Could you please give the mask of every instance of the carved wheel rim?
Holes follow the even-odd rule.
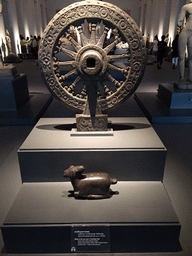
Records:
[[[113,109],[120,103],[132,95],[137,88],[143,76],[146,63],[146,53],[144,41],[141,33],[138,27],[131,17],[119,8],[111,4],[98,1],[83,1],[68,6],[57,13],[47,26],[44,32],[39,49],[39,63],[43,76],[45,82],[48,88],[55,97],[65,104],[78,112],[84,111],[87,96],[86,89],[86,79],[98,85],[98,95],[97,100],[101,110],[105,111]],[[122,55],[110,55],[110,50],[119,43],[120,40],[118,36],[114,42],[104,48],[104,40],[106,36],[109,24],[111,28],[118,30],[118,34],[122,37],[124,42],[127,42],[129,47],[127,53]],[[70,25],[76,24],[81,25],[86,18],[92,25],[90,40],[87,40],[81,26],[77,27],[79,32],[82,44],[78,44],[67,32]],[[95,30],[95,21],[103,21],[105,27],[104,31],[96,43]],[[67,36],[75,50],[69,50],[62,44],[60,39],[63,35]],[[129,65],[121,67],[117,66],[114,62],[127,58]],[[72,59],[68,61],[60,61],[58,56],[62,52]],[[61,67],[70,67],[70,69],[62,75]],[[114,76],[113,71],[120,75],[120,79]],[[111,82],[112,86],[108,86]]]

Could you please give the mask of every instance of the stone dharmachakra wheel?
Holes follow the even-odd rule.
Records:
[[[145,44],[141,33],[138,27],[131,17],[119,8],[109,3],[98,1],[82,1],[70,5],[57,13],[47,26],[44,32],[39,49],[39,63],[46,85],[53,95],[63,103],[77,112],[81,112],[84,110],[87,98],[87,84],[96,86],[97,90],[97,101],[102,113],[113,109],[120,103],[132,95],[137,88],[141,80],[144,73],[146,62],[146,53]],[[112,55],[111,50],[121,41],[128,44],[128,48],[126,53],[117,55]],[[116,31],[114,40],[106,46],[105,41],[109,29]],[[103,23],[103,30],[99,38],[96,37],[96,24]],[[91,25],[90,36],[86,37],[84,22],[86,21]],[[75,27],[80,39],[76,41],[70,32],[71,27]],[[66,45],[63,40],[68,40],[70,46]]]

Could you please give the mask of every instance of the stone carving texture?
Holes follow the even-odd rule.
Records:
[[[57,98],[70,107],[79,112],[82,112],[85,106],[87,96],[86,91],[86,86],[82,86],[80,92],[76,92],[76,89],[89,73],[86,69],[86,58],[90,58],[89,51],[92,51],[93,56],[96,61],[95,68],[96,70],[92,77],[103,89],[103,94],[98,92],[98,102],[101,112],[112,109],[121,102],[131,96],[138,86],[144,73],[146,62],[146,55],[145,44],[141,33],[138,27],[131,17],[119,8],[109,3],[98,1],[84,1],[72,4],[58,12],[50,22],[46,28],[40,45],[39,54],[39,63],[46,84],[48,88],[53,94]],[[93,20],[102,20],[106,27],[97,44],[95,38],[95,26],[92,21],[92,29],[90,42],[86,39],[82,31],[82,27],[77,27],[81,37],[82,45],[78,44],[67,32],[71,24],[76,24],[81,25],[85,19]],[[107,26],[118,29],[119,35],[128,43],[129,47],[128,53],[123,55],[109,55],[110,49],[119,43],[119,37],[112,44],[105,48],[103,45],[107,30]],[[59,40],[63,35],[67,37],[72,44],[75,50],[69,50],[63,46],[61,41]],[[112,61],[126,58],[130,64],[129,66],[117,67]],[[68,56],[73,60],[61,62],[57,54],[63,52]],[[120,81],[112,75],[111,70],[123,74],[124,78]],[[63,75],[60,71],[60,66],[70,67],[69,71]],[[114,88],[109,87],[106,81],[113,84]],[[68,78],[75,77],[69,85]]]

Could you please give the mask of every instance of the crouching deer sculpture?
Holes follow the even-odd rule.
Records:
[[[112,184],[116,184],[118,180],[110,178],[109,174],[102,172],[95,172],[83,174],[81,173],[85,170],[84,166],[75,166],[71,165],[66,171],[65,169],[63,176],[65,177],[69,177],[71,181],[72,185],[74,189],[73,193],[75,198],[99,199],[107,198],[111,197],[113,193],[110,189],[110,185]]]

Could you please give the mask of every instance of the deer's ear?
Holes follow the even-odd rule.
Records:
[[[76,172],[81,173],[85,170],[85,167],[83,166],[78,166],[75,168],[77,168]]]

